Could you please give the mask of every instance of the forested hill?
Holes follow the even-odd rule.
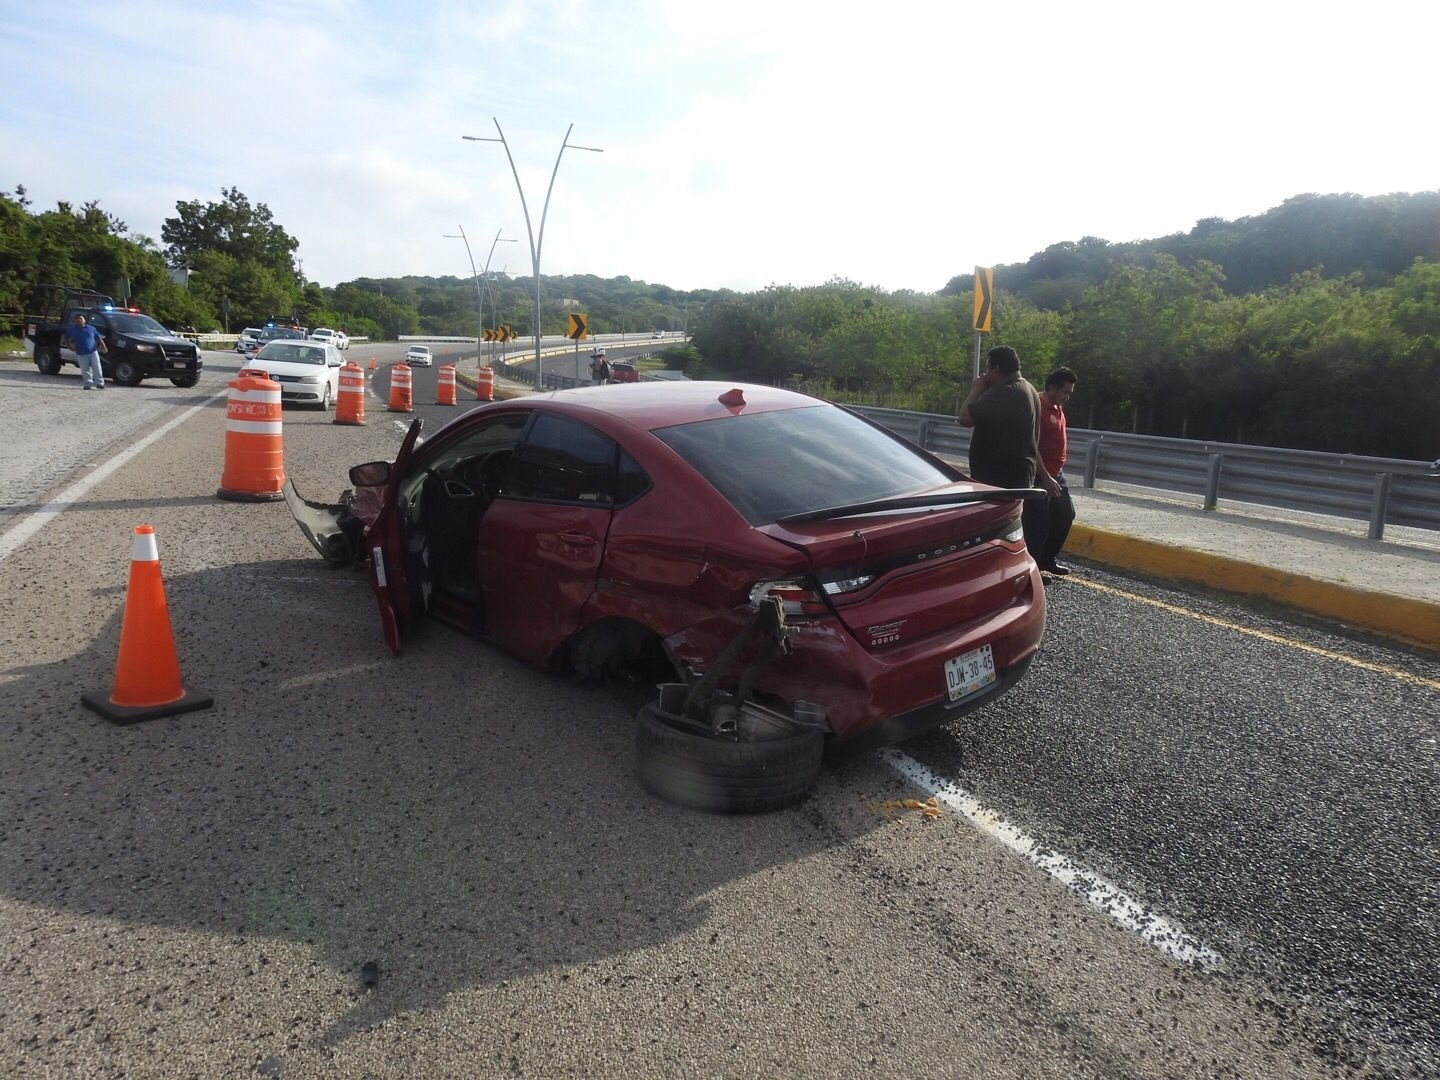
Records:
[[[1158,255],[1169,255],[1187,267],[1205,260],[1222,268],[1224,291],[1237,297],[1286,284],[1296,275],[1317,269],[1327,279],[1359,274],[1363,286],[1386,285],[1419,258],[1429,262],[1440,261],[1440,191],[1367,197],[1351,194],[1299,194],[1263,214],[1232,220],[1204,218],[1189,231],[1155,239],[1116,243],[1093,237],[1053,244],[1024,262],[995,266],[996,285],[1043,310],[1060,311],[1080,303],[1085,289],[1100,285],[1122,266],[1152,266]],[[973,272],[953,277],[941,292],[948,294],[969,294],[973,288]]]

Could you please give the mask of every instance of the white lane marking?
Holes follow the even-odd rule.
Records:
[[[402,433],[408,433],[410,422],[399,420],[391,420],[395,427]]]
[[[891,748],[879,752],[887,764],[917,787],[936,798],[969,821],[972,826],[1013,853],[1033,864],[1124,928],[1136,933],[1163,953],[1184,963],[1217,969],[1225,963],[1221,955],[1185,933],[1180,927],[1155,913],[1106,880],[1084,869],[1062,854],[1039,844],[982,804],[960,786],[940,778],[908,756]]]
[[[228,394],[228,389],[207,398],[176,416],[124,451],[95,469],[92,473],[61,491],[53,501],[44,504],[28,514],[14,527],[0,536],[0,563],[8,558],[21,546],[55,518],[78,502],[87,492],[195,413]]]

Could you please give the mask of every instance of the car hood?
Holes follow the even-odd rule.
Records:
[[[113,338],[121,339],[160,346],[175,346],[192,345],[192,342],[184,338],[169,334],[139,333],[115,330],[110,332]]]
[[[323,376],[327,373],[328,366],[294,362],[290,361],[280,361],[263,358],[257,356],[249,362],[249,366],[263,369],[273,375],[300,376],[318,375]]]

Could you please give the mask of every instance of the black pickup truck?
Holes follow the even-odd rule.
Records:
[[[66,363],[78,364],[74,352],[62,338],[78,313],[101,334],[108,350],[101,353],[101,366],[107,378],[131,387],[148,378],[167,378],[177,387],[188,388],[197,384],[204,364],[196,343],[175,336],[156,320],[99,292],[59,286],[42,286],[33,309],[42,314],[26,318],[24,332],[26,346],[39,370],[46,375],[57,374]]]

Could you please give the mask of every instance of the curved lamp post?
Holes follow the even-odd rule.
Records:
[[[477,294],[477,302],[480,329],[477,335],[477,364],[482,347],[484,323],[483,296],[480,277],[476,270],[470,247],[462,225],[459,234],[441,234],[445,238],[460,238],[464,242],[469,260],[472,268],[472,276]]]
[[[482,346],[484,324],[484,290],[482,286],[482,279],[485,288],[489,288],[489,267],[497,245],[502,239],[503,226],[497,233],[487,257],[484,270],[477,272],[465,232],[461,224],[459,234],[441,234],[447,238],[460,238],[464,242],[471,265],[477,292],[477,303],[479,308],[480,334],[477,338],[477,363]],[[503,242],[519,242],[513,238],[504,238]],[[492,291],[492,312],[496,308]],[[494,350],[492,342],[491,358],[493,363]]]
[[[498,138],[486,137],[462,136],[463,140],[500,142],[505,149],[520,196],[525,217],[531,250],[535,300],[534,326],[536,375],[535,382],[537,389],[542,388],[541,349],[541,301],[540,262],[545,220],[551,195],[561,159],[565,150],[571,148],[593,152],[604,152],[601,148],[588,147],[569,143],[568,139],[573,127],[573,122],[568,128],[553,169],[542,211],[538,236],[533,228],[525,196],[511,152],[497,119],[492,117],[497,129]]]

